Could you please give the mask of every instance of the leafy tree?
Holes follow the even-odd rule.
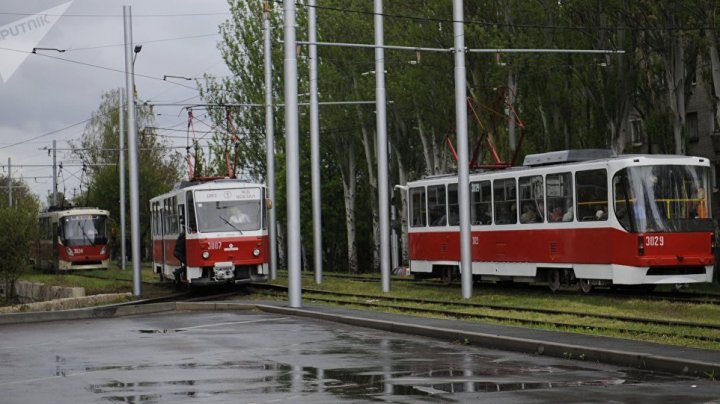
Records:
[[[7,198],[0,198],[0,229],[6,229],[0,233],[0,276],[5,294],[6,301],[10,301],[13,297],[14,283],[30,265],[29,257],[33,255],[34,246],[36,242],[38,225],[37,220],[40,205],[38,199],[30,191],[25,182],[13,180],[13,204],[9,204]],[[3,189],[7,190],[8,178],[0,178],[0,184],[3,184]]]
[[[72,142],[73,153],[86,164],[86,173],[88,180],[88,187],[76,200],[76,204],[97,207],[108,210],[111,218],[110,232],[113,237],[111,244],[112,251],[119,251],[119,226],[120,220],[119,203],[120,197],[119,174],[119,109],[120,89],[115,89],[104,93],[99,107],[86,127],[81,141],[76,144]],[[137,105],[137,120],[139,196],[141,236],[142,242],[148,243],[149,238],[150,218],[149,201],[152,197],[168,191],[180,180],[181,155],[172,149],[168,142],[159,137],[153,128],[153,112],[148,106]],[[129,180],[129,166],[127,152],[125,161],[126,174],[125,178]],[[127,211],[129,212],[129,186],[126,184]],[[129,145],[126,138],[126,149]]]

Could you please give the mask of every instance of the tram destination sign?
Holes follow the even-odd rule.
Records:
[[[207,190],[199,190],[195,191],[195,198],[196,202],[232,201],[251,200],[259,200],[261,197],[261,193],[260,188],[253,188],[225,189]]]

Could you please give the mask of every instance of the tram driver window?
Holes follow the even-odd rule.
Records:
[[[428,198],[428,213],[430,226],[447,226],[447,215],[446,194],[445,185],[427,186]]]
[[[493,182],[494,214],[495,223],[499,225],[509,224],[513,224],[517,223],[517,208],[516,183],[514,178],[507,179],[498,179]]]
[[[424,227],[426,224],[426,212],[425,187],[420,187],[418,188],[411,188],[409,192],[410,196],[410,207],[411,227]]]
[[[603,169],[598,170],[578,171],[575,175],[576,183],[578,219],[582,221],[607,221],[608,204],[607,172]]]

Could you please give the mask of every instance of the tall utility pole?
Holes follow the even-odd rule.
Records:
[[[12,207],[13,203],[12,192],[12,170],[11,159],[9,156],[8,161],[8,207]]]
[[[275,170],[274,121],[272,95],[272,64],[271,41],[271,30],[270,21],[271,1],[266,1],[264,5],[263,17],[264,31],[264,51],[265,87],[265,112],[266,134],[266,184],[268,192],[267,198],[275,205]],[[268,229],[270,244],[270,279],[275,280],[277,276],[277,239],[276,232],[277,228],[276,209],[274,207],[269,210],[269,224]]]
[[[123,6],[125,51],[126,86],[128,117],[127,123],[128,131],[129,159],[130,204],[131,226],[131,250],[133,269],[133,295],[137,297],[141,296],[141,275],[140,266],[141,262],[139,214],[139,196],[138,151],[137,142],[134,85],[133,46],[132,33],[131,6]]]
[[[460,266],[462,285],[462,297],[468,299],[472,297],[472,276],[470,212],[469,172],[468,155],[467,120],[466,93],[466,77],[463,0],[453,0],[454,63],[455,67],[454,81],[455,85],[455,95],[457,146],[458,154],[457,162],[458,168],[458,192],[460,216]]]
[[[57,206],[57,174],[56,151],[56,140],[53,140],[52,147],[52,152],[53,164],[52,162],[53,170],[53,187],[52,202],[52,206]]]
[[[322,251],[322,235],[321,192],[320,153],[318,91],[317,60],[317,46],[313,44],[309,46],[309,67],[310,79],[309,83],[310,97],[310,135],[311,147],[312,207],[313,229],[314,262],[315,280],[317,284],[322,283],[322,266],[323,262]],[[317,33],[315,0],[309,0],[308,9],[308,24],[309,30],[308,37],[310,42],[316,42]]]
[[[119,109],[118,113],[119,117],[119,173],[120,207],[120,221],[121,269],[125,270],[127,265],[126,242],[126,232],[125,200],[125,130],[125,92],[122,88],[120,92]]]
[[[298,119],[296,35],[295,30],[296,16],[295,3],[291,1],[284,1],[284,86],[285,106],[286,150],[287,215],[288,280],[289,287],[288,294],[290,307],[301,308],[301,273],[300,218],[299,155],[299,138]]]
[[[390,260],[389,253],[390,249],[389,228],[389,196],[387,131],[386,116],[386,101],[384,51],[384,36],[383,9],[382,0],[374,0],[374,30],[376,47],[375,52],[376,92],[376,129],[377,133],[376,146],[378,163],[378,192],[380,255],[380,263],[383,292],[390,292]]]

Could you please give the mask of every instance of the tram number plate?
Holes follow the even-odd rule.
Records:
[[[220,249],[222,245],[222,242],[220,241],[209,241],[209,249],[213,250]]]
[[[479,237],[477,236],[472,236],[472,245],[479,245]]]
[[[645,236],[645,245],[648,246],[664,246],[664,236]]]

